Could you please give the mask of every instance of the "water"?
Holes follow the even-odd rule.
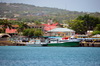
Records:
[[[34,47],[18,46],[0,46],[0,66],[100,66],[100,48],[98,47]]]

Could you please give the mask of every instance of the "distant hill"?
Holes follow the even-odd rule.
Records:
[[[11,18],[16,18],[20,21],[30,22],[36,20],[43,22],[45,22],[49,19],[52,19],[58,22],[62,22],[64,20],[72,20],[76,18],[80,15],[88,14],[83,12],[72,11],[61,9],[55,8],[41,7],[37,7],[39,6],[25,4],[19,3],[0,3],[0,18],[4,17]],[[100,13],[96,12],[97,13],[87,13],[93,16],[99,17],[100,19]]]

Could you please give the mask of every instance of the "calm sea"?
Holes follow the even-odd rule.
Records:
[[[19,46],[0,46],[0,66],[100,66],[100,48],[98,47],[35,47]]]

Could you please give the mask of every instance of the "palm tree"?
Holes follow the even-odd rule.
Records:
[[[22,22],[22,23],[19,24],[18,32],[23,32],[24,30],[24,29],[28,28],[28,25],[27,24]]]
[[[0,19],[0,25],[4,26],[2,27],[4,32],[5,32],[6,28],[10,28],[11,29],[12,27],[12,23],[10,22],[6,19],[7,20],[4,19]]]

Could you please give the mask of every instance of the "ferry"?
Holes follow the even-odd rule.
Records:
[[[48,43],[42,45],[42,46],[46,45],[44,46],[57,46],[70,47],[76,47],[80,46],[79,42],[80,44],[80,40],[76,39],[70,39],[64,40],[60,40],[56,38],[57,39],[50,39],[49,38]]]

